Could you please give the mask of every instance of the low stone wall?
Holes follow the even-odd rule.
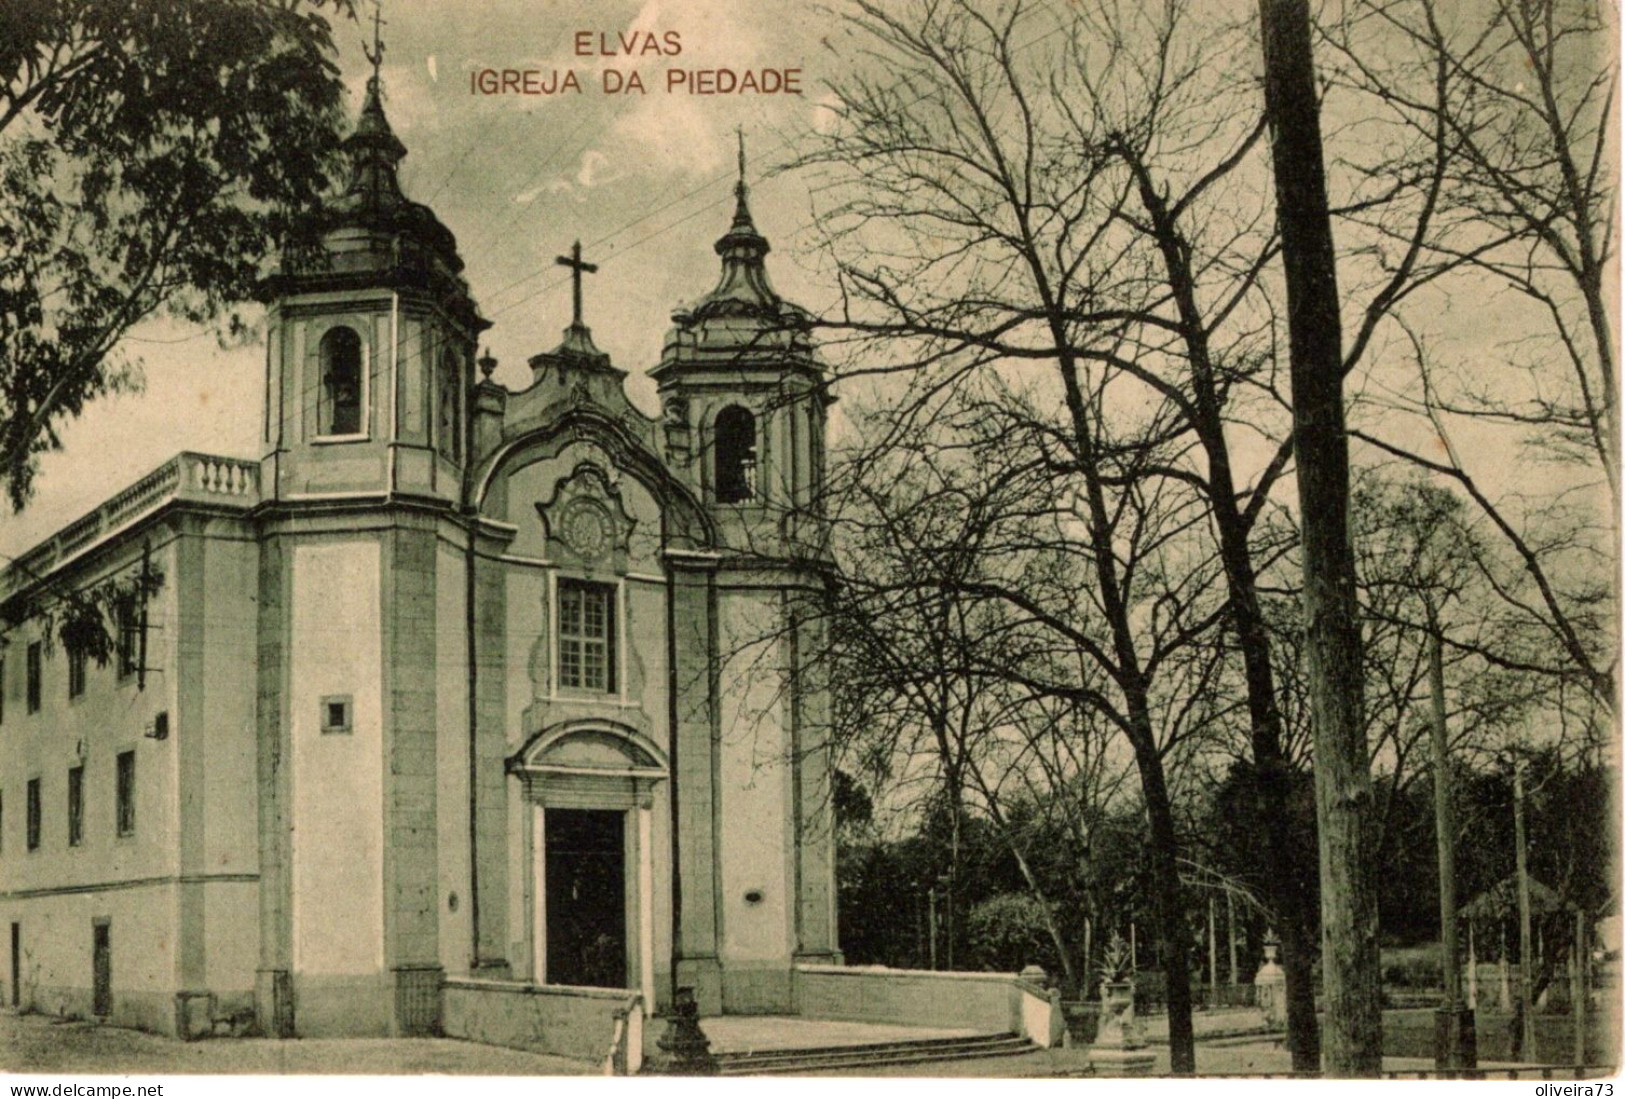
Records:
[[[603,1064],[614,1056],[618,1044],[623,1063],[616,1071],[637,1072],[642,1058],[642,997],[637,992],[470,978],[448,978],[444,981],[442,1027],[446,1036]]]
[[[800,965],[794,971],[795,1012],[803,1017],[904,1024],[1020,1034],[1047,1048],[1059,1040],[1060,1018],[1058,998],[1012,974],[902,970],[883,967]]]

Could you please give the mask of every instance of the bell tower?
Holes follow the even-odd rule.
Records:
[[[385,117],[379,69],[384,47],[377,38],[368,56],[375,64],[356,126],[343,145],[348,177],[343,193],[326,205],[309,246],[287,250],[277,273],[263,284],[269,323],[263,438],[263,484],[279,502],[364,494],[409,495],[457,502],[471,447],[468,412],[478,334],[487,327],[470,295],[453,235],[426,205],[408,200],[400,188],[397,169],[407,152]]]
[[[827,398],[807,312],[780,297],[770,283],[764,261],[771,245],[755,226],[748,205],[743,138],[741,134],[735,212],[730,228],[713,246],[722,263],[718,285],[696,303],[675,310],[660,364],[651,371],[661,397],[667,458],[713,512],[731,549],[772,560],[822,556],[821,525],[817,522],[823,475]]]
[[[733,221],[714,247],[721,260],[720,280],[698,303],[675,310],[659,366],[650,371],[662,400],[665,459],[712,515],[718,538],[708,580],[715,724],[706,742],[681,746],[682,753],[711,752],[718,820],[736,822],[719,834],[709,880],[715,886],[684,906],[686,940],[678,974],[695,987],[703,1014],[781,1012],[792,1009],[793,968],[798,962],[837,962],[827,646],[827,551],[821,504],[827,399],[808,312],[782,299],[769,282],[764,260],[771,248],[750,215],[742,137]],[[701,928],[687,925],[701,910],[717,930],[714,956]]]
[[[261,1028],[274,1036],[413,1035],[438,1032],[442,975],[484,965],[469,909],[449,894],[468,896],[468,884],[443,867],[465,865],[469,849],[446,838],[470,801],[441,793],[455,779],[472,785],[467,566],[473,536],[460,510],[472,447],[469,432],[476,338],[486,326],[470,296],[454,238],[428,207],[404,196],[397,174],[406,150],[386,119],[380,74],[382,43],[376,32],[368,54],[374,65],[356,127],[342,144],[346,171],[342,191],[323,206],[302,248],[290,248],[266,288],[268,340],[258,545],[256,731],[259,802],[259,957],[256,998]]]

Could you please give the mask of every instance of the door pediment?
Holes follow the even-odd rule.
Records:
[[[547,807],[621,809],[648,806],[653,785],[669,776],[664,754],[645,737],[628,728],[601,722],[583,722],[547,729],[537,734],[508,761],[508,771],[522,779],[529,799]]]

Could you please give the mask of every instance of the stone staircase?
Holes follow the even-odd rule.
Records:
[[[726,1052],[716,1054],[721,1076],[734,1076],[776,1074],[790,1075],[885,1066],[918,1065],[963,1060],[1013,1056],[1031,1052],[1040,1048],[1027,1039],[1011,1033],[946,1038],[916,1039],[834,1046]]]

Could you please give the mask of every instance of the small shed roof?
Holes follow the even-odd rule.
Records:
[[[1518,897],[1515,877],[1508,877],[1460,908],[1459,914],[1461,918],[1476,920],[1507,919],[1516,918],[1518,911]],[[1529,878],[1530,909],[1532,915],[1539,916],[1561,911],[1572,911],[1574,906],[1563,901],[1553,889],[1536,879]]]

